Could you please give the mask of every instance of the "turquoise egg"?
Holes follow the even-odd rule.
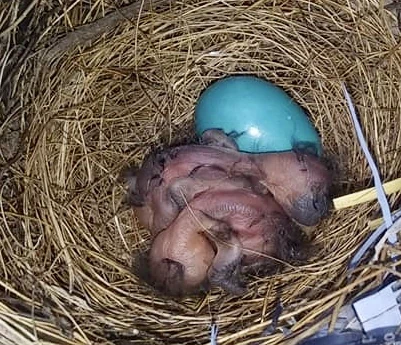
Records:
[[[305,112],[286,92],[277,86],[263,79],[252,76],[231,76],[216,81],[203,91],[199,98],[195,108],[195,129],[198,136],[208,129],[220,129],[232,136],[241,151],[248,152],[276,152],[292,150],[294,148],[306,148],[321,156],[322,151],[322,145],[318,134]]]

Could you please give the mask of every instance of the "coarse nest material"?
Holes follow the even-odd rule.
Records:
[[[12,177],[3,184],[2,192],[10,182],[17,188],[11,198],[1,197],[1,285],[4,290],[0,307],[0,332],[9,343],[32,344],[38,339],[59,344],[207,344],[212,321],[219,326],[218,344],[267,344],[292,343],[312,333],[324,316],[333,322],[340,306],[361,291],[375,285],[392,266],[386,263],[388,248],[382,253],[383,264],[362,265],[347,279],[346,267],[351,256],[371,231],[367,222],[381,215],[375,201],[333,213],[309,232],[320,251],[303,267],[286,267],[282,273],[250,283],[248,294],[241,298],[230,296],[217,289],[205,296],[177,301],[161,298],[131,272],[133,254],[148,247],[149,233],[138,225],[132,211],[122,209],[124,188],[117,180],[120,170],[128,163],[140,164],[144,156],[155,147],[172,144],[193,137],[193,110],[200,92],[214,80],[227,75],[247,73],[264,77],[282,87],[306,109],[320,134],[328,157],[335,167],[335,195],[343,195],[372,185],[371,173],[357,141],[341,88],[341,81],[345,81],[352,94],[367,139],[385,182],[399,177],[401,170],[401,55],[386,12],[380,1],[219,1],[198,1],[172,2],[167,8],[156,10],[142,8],[135,19],[121,21],[118,27],[85,47],[79,47],[51,62],[38,55],[33,72],[24,79],[18,97],[22,105],[20,112],[28,124],[22,164],[11,167]],[[276,332],[269,336],[265,331],[270,324],[278,296],[284,307]],[[399,193],[388,198],[393,209],[399,205]],[[280,330],[283,326],[293,331],[287,339]]]

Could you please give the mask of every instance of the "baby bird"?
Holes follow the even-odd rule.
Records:
[[[252,160],[258,165],[260,172],[258,178],[260,183],[265,186],[290,217],[299,223],[306,226],[312,226],[318,224],[321,219],[327,214],[331,203],[329,191],[330,191],[331,179],[327,168],[321,163],[317,157],[306,153],[290,151],[290,152],[262,154],[252,156]]]
[[[237,189],[218,189],[201,193],[186,206],[170,226],[155,237],[146,261],[142,262],[142,277],[157,289],[167,295],[182,296],[194,293],[208,286],[218,286],[232,294],[241,294],[246,292],[241,274],[242,267],[259,267],[275,269],[283,262],[293,262],[303,258],[306,242],[303,232],[295,226],[271,196],[258,195],[250,190],[239,188]]]
[[[249,161],[244,159],[240,161],[250,165],[248,172],[242,172],[246,175],[253,181],[254,189],[263,193],[270,192],[291,218],[303,225],[310,226],[315,225],[327,214],[331,204],[330,197],[330,189],[332,181],[328,170],[320,159],[306,150],[295,149],[287,152],[274,153],[244,154],[248,156]],[[210,146],[214,146],[217,148],[228,148],[236,152],[237,147],[234,141],[222,131],[217,129],[211,129],[204,132],[201,141],[205,142]],[[245,168],[239,163],[236,168],[243,169]]]
[[[225,188],[251,188],[250,181],[243,175],[231,176],[229,173],[230,167],[235,164],[235,157],[224,155],[213,147],[205,146],[186,146],[163,151],[149,156],[140,169],[130,168],[125,171],[124,177],[128,185],[128,203],[134,209],[140,224],[149,230],[153,235],[168,227],[185,205],[200,191],[215,189],[221,185]],[[192,192],[186,194],[186,201],[182,197],[182,189],[190,187]]]
[[[233,238],[229,239],[233,246],[221,244],[217,248],[211,240],[211,235],[228,239],[232,233],[226,224],[212,219],[197,211],[193,211],[188,207],[183,210],[169,227],[155,236],[149,251],[142,256],[137,264],[137,275],[164,295],[176,297],[183,297],[201,292],[209,289],[211,283],[215,282],[228,291],[235,294],[241,293],[243,289],[239,280],[239,272],[238,267],[241,257],[241,251],[239,243]]]
[[[196,175],[197,171],[208,168],[212,169],[208,173],[212,178],[214,173],[217,177],[209,179],[206,185],[224,175],[229,178],[247,179],[256,193],[271,193],[289,216],[300,224],[308,226],[316,225],[328,212],[330,204],[330,198],[329,191],[331,183],[330,174],[319,158],[306,152],[294,151],[275,153],[268,153],[254,154],[238,152],[230,138],[215,130],[210,130],[205,132],[203,136],[208,145],[195,145],[174,147],[151,155],[137,172],[132,172],[129,176],[128,200],[137,212],[140,223],[155,233],[165,228],[176,216],[182,207],[179,203],[180,197],[171,185],[181,178],[186,178]]]

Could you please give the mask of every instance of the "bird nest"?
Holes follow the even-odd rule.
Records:
[[[166,7],[139,6],[137,15],[118,21],[118,26],[108,31],[100,25],[71,32],[83,43],[54,60],[54,52],[66,46],[58,45],[48,54],[36,56],[30,72],[20,78],[20,92],[15,97],[21,103],[20,116],[27,128],[24,138],[23,160],[12,168],[2,187],[0,230],[2,248],[0,260],[2,293],[0,327],[10,342],[27,343],[40,339],[59,344],[207,344],[212,321],[219,326],[218,344],[279,344],[285,337],[281,327],[288,328],[293,343],[311,333],[322,320],[334,321],[339,307],[358,292],[378,283],[391,266],[386,264],[387,247],[379,265],[361,265],[348,280],[346,268],[351,256],[371,231],[368,221],[381,216],[376,202],[370,202],[343,210],[333,210],[323,222],[308,231],[319,250],[303,267],[289,267],[271,277],[254,279],[244,297],[233,297],[216,288],[206,295],[179,300],[165,299],[139,280],[131,270],[133,254],[149,246],[149,232],[139,226],[131,210],[121,208],[125,190],[118,180],[119,171],[129,163],[138,164],[154,148],[181,142],[193,137],[193,116],[195,103],[201,91],[213,81],[224,76],[245,73],[260,76],[279,85],[306,109],[320,134],[327,157],[335,169],[335,197],[372,186],[371,172],[359,146],[341,88],[341,81],[345,81],[352,94],[368,142],[386,182],[399,177],[401,169],[401,56],[390,23],[391,16],[382,8],[380,1],[203,1],[172,2]],[[267,334],[278,296],[284,305],[276,333]],[[395,194],[388,199],[393,209],[397,206],[399,195]],[[95,31],[105,33],[88,45]]]

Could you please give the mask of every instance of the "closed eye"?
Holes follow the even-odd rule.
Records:
[[[158,174],[153,176],[149,180],[147,186],[147,192],[155,187],[160,187],[163,182],[163,178]]]

